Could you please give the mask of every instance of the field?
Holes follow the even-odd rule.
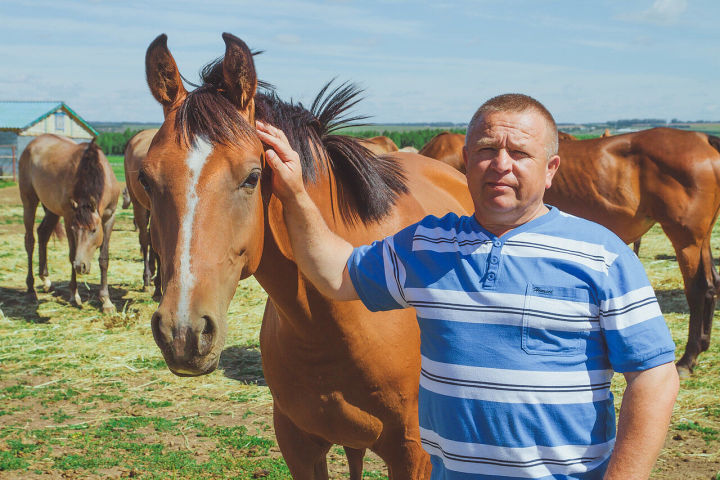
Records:
[[[38,304],[25,295],[26,258],[23,246],[22,210],[16,186],[0,188],[0,419],[0,479],[89,478],[192,479],[199,478],[286,479],[290,477],[273,437],[270,394],[262,376],[258,339],[265,294],[253,279],[243,282],[238,288],[229,312],[229,332],[219,369],[207,377],[177,378],[167,370],[148,325],[156,305],[142,288],[139,248],[130,210],[120,210],[110,245],[110,295],[118,313],[103,316],[98,303],[99,273],[96,263],[80,288],[85,304],[79,309],[68,302],[67,286],[70,272],[66,241],[50,240],[48,259],[53,290],[39,293]],[[683,381],[667,441],[652,478],[660,479],[720,479],[720,342],[717,335],[719,314],[715,316],[716,340],[709,351],[702,355],[694,377]],[[673,251],[661,230],[655,226],[643,239],[641,258],[656,289],[680,355],[686,339],[688,311]],[[348,478],[342,449],[333,447],[329,459],[332,478]],[[365,478],[385,478],[385,467],[375,456],[367,456]],[[615,375],[614,388],[617,407],[622,399],[623,377]],[[720,231],[717,226],[712,251],[720,257]]]

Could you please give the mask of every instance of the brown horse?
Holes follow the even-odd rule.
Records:
[[[558,131],[558,136],[559,140],[578,140],[578,138],[573,135],[562,131]]]
[[[27,290],[37,300],[32,271],[32,260],[35,241],[33,230],[37,205],[41,202],[46,213],[38,229],[39,249],[39,274],[46,290],[51,286],[47,266],[47,242],[60,217],[64,219],[72,269],[70,285],[71,298],[78,306],[82,303],[77,288],[76,275],[89,273],[92,257],[96,249],[100,247],[99,264],[101,272],[101,286],[99,295],[103,311],[107,313],[116,310],[109,298],[107,278],[109,240],[115,219],[115,210],[120,192],[120,186],[105,156],[94,141],[88,144],[77,144],[67,138],[46,133],[30,142],[22,154],[19,163],[19,188],[24,210],[25,243],[28,259]]]
[[[376,137],[358,139],[359,142],[374,154],[378,155],[395,152],[399,150],[393,140],[386,136],[374,136]]]
[[[333,230],[356,245],[379,239],[429,214],[471,211],[472,205],[463,176],[454,170],[413,154],[374,157],[353,138],[332,134],[359,93],[353,86],[324,87],[309,111],[298,105],[282,102],[273,92],[256,92],[258,83],[251,53],[245,44],[231,34],[223,34],[226,46],[225,58],[205,67],[202,86],[191,92],[185,90],[163,34],[149,46],[146,57],[147,81],[154,96],[163,106],[165,118],[138,173],[151,201],[153,243],[161,258],[163,298],[152,319],[152,331],[170,369],[178,375],[201,375],[215,370],[226,338],[228,305],[240,280],[253,274],[269,295],[260,336],[264,374],[274,399],[274,423],[277,440],[292,475],[297,479],[328,479],[326,455],[332,444],[344,445],[353,480],[361,479],[364,450],[370,448],[386,461],[392,479],[427,478],[432,465],[420,444],[417,403],[420,360],[418,327],[413,311],[371,313],[359,302],[335,302],[320,294],[297,269],[283,219],[281,202],[271,193],[271,169],[264,163],[264,149],[254,129],[255,118],[283,129],[303,160],[303,172],[308,190]]]
[[[150,221],[150,200],[144,188],[138,180],[138,173],[150,147],[151,142],[158,130],[154,128],[138,132],[127,142],[124,153],[124,160],[126,187],[133,210],[135,224],[138,229],[139,240],[144,269],[143,274],[143,288],[148,289],[154,276],[154,288],[153,299],[159,301],[161,294],[161,284],[159,264],[159,259],[152,245],[149,225]]]
[[[432,138],[419,152],[420,155],[426,156],[440,161],[450,166],[465,174],[465,167],[462,154],[462,149],[465,142],[465,135],[446,131],[440,133]]]
[[[675,250],[684,281],[686,295],[690,310],[689,336],[684,354],[676,365],[683,376],[691,373],[699,354],[709,348],[713,315],[720,281],[711,257],[710,236],[720,208],[720,138],[700,133],[664,128],[654,129],[597,139],[560,142],[561,165],[550,189],[546,192],[545,201],[575,215],[592,220],[609,228],[627,243],[635,242],[656,223],[660,223]]]

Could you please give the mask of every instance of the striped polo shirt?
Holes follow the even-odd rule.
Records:
[[[429,217],[381,241],[355,249],[348,262],[349,274],[361,300],[372,311],[415,307],[421,333],[421,370],[419,400],[419,419],[422,444],[433,460],[433,479],[599,479],[605,471],[615,440],[615,415],[610,385],[613,372],[639,371],[674,361],[674,345],[640,261],[618,237],[604,227],[549,207],[551,211],[499,237],[484,229],[473,216]]]

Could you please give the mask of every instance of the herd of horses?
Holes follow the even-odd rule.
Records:
[[[239,281],[253,275],[268,294],[260,336],[263,371],[274,401],[274,424],[278,445],[295,479],[328,479],[326,455],[333,443],[345,447],[352,479],[361,479],[365,449],[373,449],[387,464],[390,478],[427,478],[431,465],[420,444],[417,414],[420,339],[414,312],[371,313],[359,302],[335,302],[320,294],[297,268],[283,219],[282,206],[271,190],[272,173],[253,125],[258,120],[280,127],[301,156],[307,188],[331,229],[356,246],[393,233],[427,215],[472,214],[472,204],[464,178],[463,135],[443,132],[417,153],[402,152],[385,136],[361,141],[337,133],[359,93],[353,85],[325,86],[309,108],[280,100],[274,91],[260,88],[251,52],[242,40],[224,33],[225,55],[203,69],[201,86],[187,92],[163,34],[153,41],[146,53],[146,74],[151,93],[163,108],[164,121],[160,129],[142,131],[129,141],[125,150],[126,189],[133,208],[144,263],[143,286],[148,288],[153,278],[158,307],[151,319],[153,336],[171,371],[182,376],[207,374],[217,367],[227,333],[227,310]],[[602,223],[627,243],[633,243],[658,222],[672,243],[684,281],[691,316],[687,346],[676,366],[681,373],[690,374],[700,353],[708,349],[719,279],[711,257],[710,235],[720,207],[720,139],[701,133],[660,128],[587,140],[561,135],[559,151],[562,163],[545,201],[567,212]],[[107,288],[108,245],[120,188],[104,155],[94,143],[80,145],[53,135],[44,135],[30,143],[19,161],[19,184],[24,210],[28,292],[35,296],[32,266],[34,216],[39,202],[46,213],[38,229],[40,248],[39,276],[49,289],[46,254],[47,242],[60,217],[64,218],[72,266],[71,299],[79,304],[75,274],[87,273],[92,252],[100,246],[101,296],[104,311],[112,311]]]

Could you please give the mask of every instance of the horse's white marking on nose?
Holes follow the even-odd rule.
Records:
[[[212,150],[212,145],[203,138],[196,138],[186,160],[187,166],[190,174],[186,191],[186,206],[181,225],[179,258],[180,262],[179,270],[180,278],[180,292],[177,311],[178,317],[178,325],[190,325],[189,312],[190,296],[195,283],[195,278],[191,269],[191,258],[190,251],[193,232],[194,219],[198,198],[196,190],[201,171]]]

